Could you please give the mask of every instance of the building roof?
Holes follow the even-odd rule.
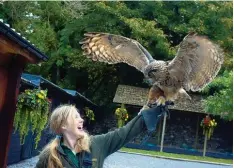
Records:
[[[11,28],[9,24],[3,23],[3,21],[4,20],[0,19],[0,33],[4,34],[6,36],[11,40],[15,42],[25,49],[30,52],[34,55],[41,60],[45,61],[49,58],[38,49],[34,46],[34,44],[31,44],[30,41],[28,41],[25,37],[21,36],[22,35],[14,30],[16,29]]]
[[[148,96],[149,88],[143,88],[125,85],[118,85],[115,96],[113,100],[113,102],[118,103],[128,104],[129,105],[142,106],[145,104],[146,104]],[[199,95],[189,94],[191,96],[192,100],[175,101],[173,106],[169,106],[169,109],[173,109],[183,111],[195,112],[200,113],[206,113],[204,110],[203,106],[202,108],[202,103],[203,97]]]
[[[41,86],[40,85],[44,83],[48,84],[53,87],[60,91],[65,93],[72,97],[76,98],[80,98],[84,100],[90,104],[95,105],[93,106],[98,106],[95,104],[87,98],[78,92],[74,90],[66,89],[64,89],[55,84],[44,78],[42,76],[36,75],[25,73],[23,73],[21,77],[21,79],[23,82],[33,86],[37,88]]]

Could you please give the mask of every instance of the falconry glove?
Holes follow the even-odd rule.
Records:
[[[168,105],[174,105],[173,102],[166,102],[166,104],[164,105],[160,105],[158,106],[156,105],[152,107],[141,111],[141,113],[144,119],[147,129],[148,133],[152,132],[156,130],[157,124],[160,119],[160,118],[166,114],[169,116]]]

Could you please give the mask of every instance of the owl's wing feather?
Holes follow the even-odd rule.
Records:
[[[222,51],[217,45],[213,43],[205,37],[192,33],[189,33],[184,39],[180,44],[180,45],[175,58],[169,63],[169,72],[171,77],[177,80],[182,82],[182,86],[187,90],[198,91],[204,88],[207,84],[211,82],[217,74],[220,69],[224,59],[224,56]]]
[[[144,72],[144,68],[151,62],[155,60],[153,58],[150,54],[140,43],[132,39],[127,38],[119,35],[115,35],[106,33],[97,33],[91,32],[93,33],[85,33],[85,38],[80,41],[80,44],[82,44],[83,54],[94,61],[105,62],[111,64],[121,63],[122,62],[134,67],[139,70],[139,71]]]

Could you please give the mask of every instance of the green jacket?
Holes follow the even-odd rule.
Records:
[[[118,150],[135,137],[139,134],[147,127],[148,131],[150,128],[150,126],[155,128],[158,119],[159,118],[155,116],[156,114],[155,109],[152,109],[151,112],[148,112],[141,114],[138,115],[134,118],[127,124],[125,126],[105,134],[99,135],[91,136],[91,147],[90,149],[91,153],[83,152],[82,152],[76,155],[79,161],[79,167],[77,168],[102,168],[105,158]],[[63,149],[60,144],[60,146],[56,147],[61,156],[61,160],[64,167],[68,168],[77,167],[72,162],[72,161],[68,159],[67,155],[64,153]],[[41,158],[40,156],[38,163],[37,162],[36,168],[47,168],[47,162],[48,157],[46,156],[42,156]],[[159,113],[158,111],[157,116]]]

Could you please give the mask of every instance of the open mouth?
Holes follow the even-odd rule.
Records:
[[[81,127],[78,127],[78,130],[83,131],[83,127],[79,126]]]

